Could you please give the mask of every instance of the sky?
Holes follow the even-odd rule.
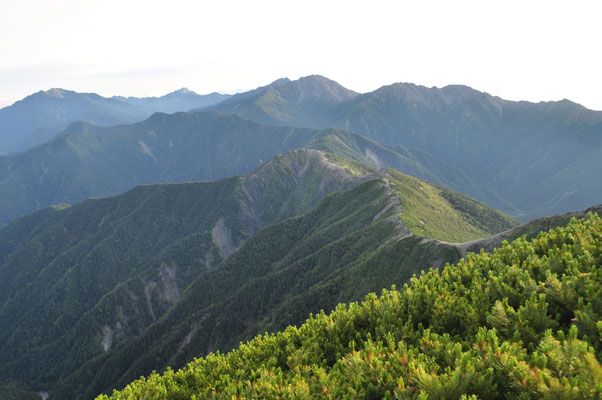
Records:
[[[0,0],[0,107],[6,106],[32,93],[54,87],[104,95],[159,96],[184,87],[202,94],[212,92],[232,93],[262,86],[282,77],[293,79],[312,74],[324,75],[355,91],[369,92],[389,83],[404,82],[441,87],[450,84],[463,84],[509,100],[547,101],[567,98],[594,110],[602,110],[602,1],[509,0],[499,1],[428,1],[354,1],[320,0],[289,1],[79,0]]]

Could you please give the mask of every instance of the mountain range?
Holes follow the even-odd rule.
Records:
[[[400,82],[362,95],[315,74],[293,81],[284,78],[244,94],[199,96],[185,88],[160,98],[104,97],[55,89],[33,95],[0,112],[9,130],[0,132],[1,143],[24,150],[0,156],[0,326],[9,327],[0,331],[0,399],[87,399],[120,388],[153,371],[166,371],[165,378],[155,374],[116,396],[147,390],[151,398],[186,398],[208,378],[190,369],[172,373],[197,357],[235,349],[244,341],[273,343],[263,332],[307,332],[317,329],[310,313],[319,313],[321,323],[331,323],[321,310],[342,314],[337,304],[357,301],[390,285],[405,288],[393,297],[410,301],[369,317],[349,314],[348,324],[337,325],[347,342],[326,335],[317,342],[302,335],[274,353],[287,356],[247,378],[249,396],[256,396],[257,381],[276,391],[273,379],[296,369],[295,394],[345,389],[348,396],[383,392],[380,384],[361,392],[358,385],[331,387],[320,382],[339,360],[357,356],[350,339],[369,349],[368,360],[375,344],[361,333],[374,324],[374,337],[398,337],[385,331],[391,315],[406,314],[401,336],[421,339],[412,346],[413,366],[394,393],[444,393],[452,387],[432,375],[439,373],[458,387],[471,387],[468,369],[446,376],[459,351],[469,352],[481,330],[491,328],[513,348],[512,357],[525,350],[536,368],[546,367],[533,350],[549,327],[561,327],[563,336],[578,325],[580,339],[597,347],[595,295],[599,239],[592,227],[602,199],[602,114],[567,101],[543,103],[511,102],[460,85],[433,89]],[[430,361],[415,352],[433,343],[451,345]],[[489,393],[491,370],[473,390],[461,393]],[[221,354],[191,364],[214,362],[225,370]],[[320,362],[306,357],[326,345]],[[567,282],[554,277],[566,263]],[[319,386],[304,389],[300,382],[312,382],[317,375]],[[251,344],[242,346],[252,360],[256,350]],[[242,364],[236,350],[225,357]],[[224,387],[240,396],[241,385]],[[569,225],[542,237],[539,232]],[[532,248],[523,239],[539,236]],[[246,374],[249,366],[237,365],[236,370]],[[502,247],[491,259],[484,253]],[[583,212],[551,214],[590,207]],[[444,265],[464,260],[457,268]],[[380,304],[370,295],[367,304]]]
[[[492,206],[525,220],[595,204],[602,198],[602,187],[599,183],[599,172],[602,168],[602,112],[589,110],[568,100],[537,103],[507,101],[460,85],[430,88],[406,83],[396,83],[362,95],[348,91],[335,82],[319,76],[307,76],[296,81],[280,80],[251,92],[236,95],[209,108],[228,113],[236,113],[259,122],[278,125],[306,126],[315,128],[336,127],[355,132],[384,145],[392,146],[401,145],[412,151],[417,149],[450,163],[481,187],[482,193],[474,196]],[[311,108],[314,101],[321,105],[316,109]]]
[[[71,122],[81,121],[100,126],[106,126],[136,122],[148,118],[152,113],[161,111],[171,113],[211,105],[221,101],[230,96],[216,93],[205,95],[199,95],[184,88],[161,97],[141,98],[115,96],[109,99],[93,93],[82,93],[56,88],[35,93],[7,107],[0,109],[0,155],[26,150],[49,140],[68,126]]]
[[[192,110],[196,108],[204,108],[221,102],[230,97],[230,95],[222,94],[215,92],[205,95],[200,95],[186,88],[183,88],[160,97],[142,97],[144,98],[134,97],[114,96],[110,99],[118,100],[147,110],[151,112],[173,113]]]
[[[382,148],[380,155],[369,151],[351,156],[356,160],[380,167],[390,167],[461,192],[525,221],[541,216],[585,208],[600,202],[602,191],[598,176],[602,166],[602,112],[592,111],[569,101],[537,103],[507,101],[460,85],[432,88],[403,83],[386,86],[369,93],[358,94],[326,78],[314,75],[295,80],[281,79],[260,88],[231,96],[213,94],[200,96],[184,89],[159,98],[117,97],[106,99],[96,95],[57,90],[37,93],[0,111],[5,133],[37,129],[45,133],[51,125],[52,137],[71,120],[80,119],[95,125],[110,125],[142,120],[158,109],[168,112],[192,108],[238,115],[266,126],[330,129],[334,127],[360,135]],[[176,181],[180,178],[156,175],[145,180],[111,176],[111,184],[92,190],[67,187],[65,195],[48,194],[23,196],[12,192],[14,184],[4,181],[16,179],[19,183],[38,180],[52,160],[38,161],[40,149],[32,149],[39,151],[35,155],[27,151],[1,163],[12,167],[2,173],[3,180],[0,184],[9,186],[2,194],[19,203],[17,207],[8,204],[0,206],[0,213],[3,224],[20,215],[54,203],[79,201],[88,196],[101,196],[118,194],[140,183]],[[213,168],[225,173],[190,173],[186,167],[181,175],[193,179],[213,179],[248,172],[279,152],[293,149],[288,147],[266,155],[250,154],[241,157],[257,158],[252,167],[229,172],[218,157]],[[110,133],[141,130],[152,125],[159,117],[153,117],[145,124],[137,124],[128,128],[123,125],[104,130],[80,123],[68,127],[63,133]],[[166,129],[181,129],[186,125],[191,136],[203,128],[190,125],[188,115],[166,118]],[[140,149],[133,149],[123,133],[114,145],[131,152],[128,157],[139,158]],[[85,179],[91,186],[106,176],[105,167],[101,165],[95,179]],[[78,139],[84,148],[94,146],[95,138]],[[332,149],[339,145],[331,140],[327,151],[338,154],[349,149]],[[97,156],[113,164],[112,154]],[[27,135],[11,135],[13,144]],[[29,183],[19,190],[35,191]],[[223,127],[223,137],[231,134],[227,127]],[[309,145],[301,139],[296,148]],[[153,152],[171,151],[162,147]],[[56,152],[64,156],[62,148]]]
[[[506,240],[566,223],[574,214],[538,220],[526,225],[463,195],[389,169],[379,169],[317,150],[306,149],[280,154],[249,176],[227,178],[213,182],[143,185],[117,197],[87,200],[77,206],[48,208],[16,220],[0,231],[1,323],[12,328],[1,333],[0,383],[50,393],[51,399],[84,399],[121,386],[154,369],[182,366],[196,356],[218,350],[227,350],[263,331],[275,331],[303,322],[309,312],[334,308],[338,302],[358,300],[367,293],[392,284],[401,285],[422,270],[457,261],[469,251],[490,250]]]
[[[242,118],[236,115],[226,115],[215,112],[194,112],[196,113],[156,114],[138,124],[101,128],[82,123],[74,123],[56,139],[23,153],[0,157],[0,227],[16,217],[55,204],[75,204],[89,197],[100,197],[120,194],[139,184],[217,179],[251,172],[262,164],[280,153],[305,147],[323,150],[370,165],[393,168],[423,179],[475,196],[481,190],[463,174],[448,163],[418,151],[411,152],[401,147],[390,149],[350,132],[333,129],[294,128],[266,126]]]

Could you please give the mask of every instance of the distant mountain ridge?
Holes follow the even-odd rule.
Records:
[[[268,85],[245,93],[237,94],[215,106],[211,107],[212,110],[228,113],[236,113],[253,120],[270,125],[287,125],[316,127],[315,122],[322,112],[339,103],[353,99],[359,94],[347,89],[333,81],[318,75],[311,75],[294,81],[284,78],[278,80]]]
[[[413,153],[401,147],[392,149],[381,146],[356,134],[335,129],[325,130],[267,126],[235,116],[211,112],[166,114],[157,113],[141,123],[104,128],[81,122],[71,124],[66,131],[54,140],[23,153],[0,157],[0,226],[21,215],[58,203],[75,204],[89,197],[111,196],[124,192],[139,184],[209,180],[249,173],[279,153],[304,147],[322,150],[379,167],[389,167],[473,195],[481,190],[464,175],[447,163],[419,152]]]
[[[396,153],[405,153],[404,165],[408,165],[407,154],[411,154],[412,170],[422,170],[421,174],[415,174],[410,170],[403,171],[461,191],[523,220],[577,208],[585,208],[602,200],[602,187],[597,176],[602,167],[602,112],[592,111],[569,101],[538,103],[507,101],[461,85],[432,88],[406,83],[388,85],[369,93],[359,94],[343,87],[334,81],[312,74],[294,81],[284,78],[262,87],[225,98],[221,95],[196,96],[185,88],[160,98],[119,98],[105,99],[93,94],[85,95],[57,89],[38,93],[0,112],[0,148],[25,149],[53,137],[73,119],[83,120],[94,125],[110,125],[140,120],[151,114],[151,107],[162,107],[171,111],[177,108],[193,106],[188,100],[199,101],[196,108],[236,114],[267,125],[308,127],[319,129],[335,127],[357,133]],[[67,113],[63,104],[73,102],[76,97],[78,113]],[[27,138],[12,134],[20,129],[30,131]],[[68,132],[77,133],[73,127],[68,127]],[[46,116],[53,121],[44,123]],[[371,164],[379,165],[376,159]],[[440,168],[445,163],[449,168]]]
[[[201,108],[213,105],[231,97],[230,95],[222,94],[215,92],[204,95],[200,95],[186,88],[183,88],[160,97],[132,97],[114,96],[111,98],[151,110],[155,112],[172,113],[192,110],[195,108]]]
[[[452,85],[441,88],[432,88],[406,83],[398,83],[382,87],[374,91],[321,103],[320,109],[312,112],[305,105],[289,100],[300,96],[301,90],[295,88],[307,79],[318,85],[325,81],[332,87],[332,81],[312,76],[292,82],[276,82],[265,87],[237,95],[211,108],[225,112],[236,113],[259,122],[280,125],[299,125],[317,128],[336,127],[355,132],[384,145],[400,145],[412,151],[417,149],[447,162],[460,170],[483,190],[482,196],[476,195],[480,200],[525,220],[544,215],[588,207],[602,201],[602,187],[597,176],[602,170],[602,112],[589,110],[568,100],[537,103],[507,101],[462,85]],[[286,96],[281,95],[283,86],[287,87]]]
[[[187,111],[193,108],[215,104],[230,96],[216,93],[200,95],[186,89],[181,89],[158,98],[150,98],[120,97],[106,98],[93,93],[83,93],[57,88],[35,93],[7,107],[0,109],[0,155],[18,151],[22,151],[47,141],[67,127],[72,122],[81,121],[100,126],[105,126],[136,122],[140,121],[159,111],[171,113],[179,111]]]

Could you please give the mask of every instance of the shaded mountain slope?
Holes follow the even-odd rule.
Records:
[[[393,149],[386,148],[355,134],[334,129],[324,130],[265,126],[239,117],[210,112],[193,113],[157,114],[138,124],[101,128],[84,123],[74,123],[60,136],[48,143],[21,154],[0,157],[0,226],[19,216],[53,204],[62,203],[75,204],[89,197],[99,197],[119,194],[139,184],[209,180],[249,173],[277,154],[297,148],[309,147],[326,151],[380,167],[391,167],[412,175],[476,196],[481,191],[467,176],[443,161],[416,155],[400,147]]]
[[[420,268],[436,267],[447,261],[457,260],[460,254],[456,246],[415,235],[401,222],[406,215],[412,219],[421,218],[420,210],[407,206],[413,197],[436,208],[444,203],[462,216],[455,221],[466,232],[476,228],[465,222],[475,216],[468,208],[454,209],[441,193],[445,190],[392,171],[382,171],[380,179],[367,182],[351,190],[330,195],[308,214],[267,227],[216,268],[197,278],[174,307],[161,319],[140,336],[91,361],[57,387],[53,395],[57,398],[85,398],[108,388],[121,385],[138,376],[167,365],[180,365],[198,354],[231,348],[241,340],[261,331],[280,329],[288,324],[300,322],[308,312],[332,307],[339,301],[359,298],[369,291],[394,283],[403,283]],[[456,226],[447,225],[435,235],[456,235]],[[482,220],[492,231],[496,220]],[[501,225],[509,227],[511,219]],[[403,184],[406,190],[395,190]],[[497,217],[504,220],[504,216],[498,213]]]
[[[0,385],[0,397],[4,400],[38,400],[42,397],[37,393],[26,391],[21,390],[11,385]]]

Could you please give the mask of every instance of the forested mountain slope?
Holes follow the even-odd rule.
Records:
[[[58,380],[88,359],[107,351],[122,340],[139,334],[175,303],[186,288],[198,275],[212,269],[231,254],[258,230],[269,224],[308,210],[321,198],[333,191],[355,186],[370,176],[355,176],[327,161],[323,153],[313,150],[300,150],[277,157],[251,175],[210,182],[140,186],[118,197],[84,201],[79,205],[64,209],[49,208],[19,219],[0,231],[0,325],[11,328],[0,331],[0,383],[13,379],[42,387]]]
[[[120,194],[139,184],[209,180],[249,173],[280,153],[304,147],[319,149],[380,167],[391,167],[412,175],[476,196],[481,190],[462,173],[445,162],[418,152],[414,154],[402,148],[391,149],[383,147],[356,134],[335,129],[324,130],[265,126],[236,116],[230,116],[214,112],[156,114],[141,123],[107,128],[101,128],[82,123],[73,123],[61,137],[21,154],[0,157],[0,227],[17,217],[57,203],[75,204],[89,197],[100,197]]]
[[[435,239],[463,241],[485,236],[515,225],[517,221],[460,194],[390,170],[377,170],[347,159],[313,150],[302,150],[280,155],[251,175],[210,182],[141,186],[119,197],[84,201],[79,205],[60,210],[49,208],[19,219],[0,231],[1,323],[12,328],[0,333],[0,382],[16,381],[30,389],[49,390],[53,398],[81,397],[83,385],[89,393],[114,387],[128,374],[173,363],[180,364],[208,346],[232,347],[238,340],[265,328],[273,330],[301,317],[317,307],[329,307],[342,299],[354,298],[394,281],[405,282],[415,265],[435,266],[460,255],[453,245],[444,244]],[[385,251],[393,251],[400,256],[389,271],[366,280],[359,279]],[[304,212],[333,190],[353,188],[327,197],[306,215],[261,229],[255,241],[253,234],[266,225]],[[243,325],[219,325],[219,319],[249,310],[248,319]],[[282,286],[280,292],[248,292],[264,284]],[[434,226],[425,211],[430,208],[445,223]],[[173,342],[190,336],[186,345],[174,352]],[[147,347],[148,339],[158,342]],[[112,366],[106,371],[101,363]],[[91,360],[71,376],[87,360]]]
[[[416,178],[395,176],[395,171],[388,171],[382,178],[364,183],[351,190],[330,195],[307,214],[265,228],[220,265],[197,278],[174,307],[140,336],[125,342],[104,355],[93,360],[59,384],[51,394],[51,399],[86,398],[105,390],[124,385],[142,374],[169,366],[180,366],[194,357],[208,352],[233,348],[242,340],[264,331],[276,331],[288,325],[302,322],[309,312],[333,308],[338,302],[358,299],[367,293],[394,283],[403,284],[419,269],[435,267],[459,259],[460,253],[455,245],[416,235],[403,223],[404,214],[420,219],[420,211],[410,207],[409,199],[424,196],[425,189]],[[465,234],[476,228],[465,221],[468,215],[479,218],[467,209],[460,211],[455,224],[444,225],[434,234],[445,236],[458,234],[458,224]],[[420,199],[436,209],[445,202],[445,197],[434,192]],[[505,218],[498,213],[498,218],[482,219],[484,223],[494,225]],[[403,184],[406,192],[396,190]]]
[[[134,382],[123,390],[112,395],[110,399],[255,398],[434,398],[457,399],[562,398],[598,399],[600,395],[601,355],[600,327],[602,314],[599,295],[602,290],[602,219],[591,214],[587,220],[574,220],[567,226],[542,235],[530,242],[520,239],[489,254],[472,255],[457,265],[424,274],[399,290],[383,291],[380,298],[370,293],[363,302],[339,306],[329,315],[322,313],[312,316],[300,327],[290,327],[278,334],[261,336],[226,354],[212,354],[194,361],[181,371],[168,370],[163,376],[155,374]]]

